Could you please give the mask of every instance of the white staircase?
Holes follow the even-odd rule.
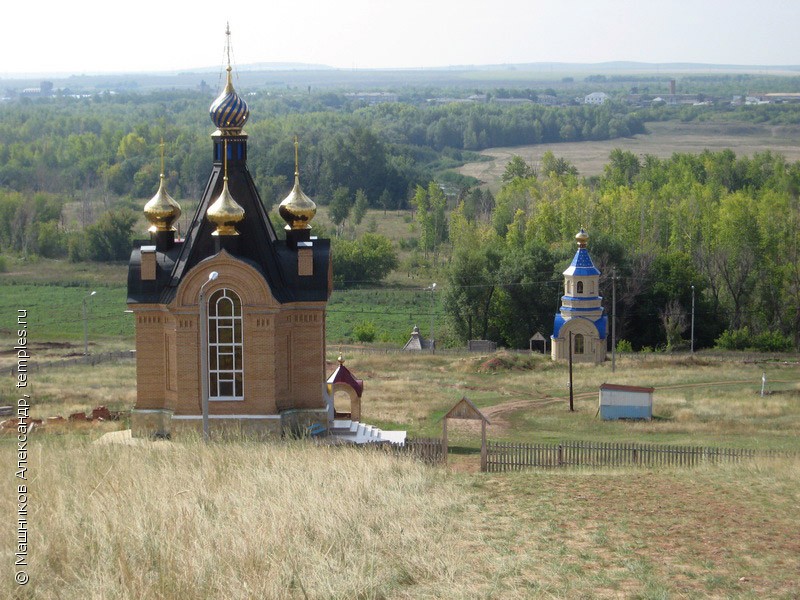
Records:
[[[405,445],[406,431],[385,431],[373,426],[355,421],[343,419],[335,419],[328,431],[328,436],[342,442],[359,444],[387,442],[401,445]]]

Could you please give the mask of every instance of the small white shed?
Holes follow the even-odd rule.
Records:
[[[602,420],[631,419],[651,420],[654,388],[603,383],[600,387],[599,396],[599,412]]]

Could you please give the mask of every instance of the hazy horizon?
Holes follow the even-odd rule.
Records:
[[[624,73],[639,74],[662,70],[666,73],[701,73],[715,71],[730,73],[754,73],[767,70],[770,74],[800,75],[800,62],[793,64],[750,65],[672,62],[662,63],[649,63],[633,61],[609,61],[597,63],[559,62],[533,63],[479,64],[440,65],[427,67],[381,67],[341,68],[323,64],[271,62],[262,62],[234,65],[234,70],[242,73],[264,71],[407,71],[411,72],[438,71],[511,71],[523,68],[533,73],[544,73],[556,70],[559,74],[602,73],[611,75]],[[223,72],[223,65],[207,66],[168,70],[52,72],[8,73],[0,72],[0,80],[14,81],[44,79],[66,79],[74,77],[148,76],[152,77],[197,74],[207,75]]]
[[[68,4],[46,0],[36,8],[40,20],[32,22],[28,8],[15,2],[6,9],[8,26],[0,43],[5,58],[0,68],[2,76],[181,72],[202,69],[213,70],[224,63],[225,21],[230,20],[235,64],[277,63],[316,64],[338,69],[407,69],[540,63],[596,64],[609,62],[678,63],[745,66],[749,67],[800,65],[795,43],[800,3],[783,0],[766,0],[757,4],[740,0],[674,1],[664,4],[627,0],[604,0],[555,3],[532,0],[512,0],[494,5],[474,0],[428,2],[409,0],[401,5],[373,0],[344,0],[337,4],[311,1],[269,6],[247,0],[237,4],[237,14],[228,15],[206,0],[191,5],[191,14],[185,8],[167,3],[143,0],[116,17],[119,7],[91,0]]]

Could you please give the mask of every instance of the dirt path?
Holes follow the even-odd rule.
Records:
[[[567,403],[567,398],[551,396],[540,394],[539,398],[534,398],[511,400],[483,409],[482,412],[491,420],[494,426],[504,429],[509,426],[506,418],[509,414],[526,409],[534,409],[555,404]],[[657,387],[657,391],[699,388],[712,386],[752,384],[753,380],[742,380],[740,381],[723,381],[677,384]],[[597,397],[597,391],[575,393],[574,400],[588,399]],[[791,383],[790,381],[772,379],[770,383]]]
[[[481,411],[491,422],[491,428],[496,432],[501,432],[511,427],[507,417],[521,410],[542,408],[551,405],[566,404],[568,399],[564,397],[549,396],[539,393],[539,397],[505,401],[490,407],[485,408]],[[476,455],[455,455],[448,458],[449,467],[452,471],[461,472],[476,473],[480,471],[480,457]],[[669,390],[692,389],[714,386],[753,384],[752,378],[747,380],[703,382],[669,385],[656,387],[657,391]],[[457,421],[459,428],[476,432],[480,432],[480,424],[475,421]],[[597,391],[575,393],[573,397],[574,400],[592,399],[597,397]],[[769,383],[795,383],[794,381],[773,379]]]

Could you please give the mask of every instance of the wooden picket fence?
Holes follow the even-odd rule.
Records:
[[[391,451],[397,454],[409,456],[428,464],[435,465],[445,463],[445,456],[442,444],[442,440],[438,438],[407,438],[404,446],[390,445]]]
[[[442,445],[442,440],[437,438],[407,438],[403,446],[386,442],[362,444],[356,447],[366,450],[374,450],[386,452],[393,455],[406,456],[416,459],[431,465],[437,465],[445,462],[445,456]]]
[[[627,467],[631,466],[654,467],[662,466],[681,467],[690,467],[708,464],[730,463],[758,457],[770,457],[789,456],[793,454],[777,451],[759,451],[747,449],[731,449],[685,446],[621,443],[588,442],[584,441],[552,444],[539,444],[496,442],[488,441],[487,446],[487,458],[486,471],[491,472],[515,471],[527,468],[604,467]]]

